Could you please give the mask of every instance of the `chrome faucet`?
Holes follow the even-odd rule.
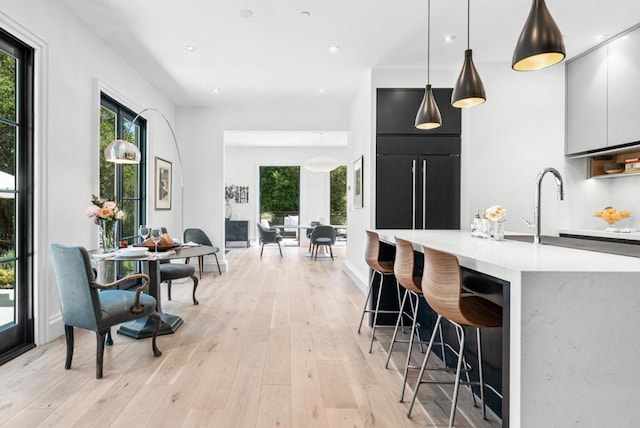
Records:
[[[564,200],[564,189],[562,176],[556,168],[549,167],[542,170],[537,174],[536,179],[534,210],[534,221],[533,223],[523,218],[522,219],[530,228],[535,228],[534,237],[534,244],[540,244],[541,226],[540,203],[541,184],[542,180],[546,173],[551,173],[555,176],[557,184],[559,200]]]

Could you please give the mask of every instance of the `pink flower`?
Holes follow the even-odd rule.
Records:
[[[113,209],[117,206],[115,202],[111,201],[105,201],[103,205],[104,208],[108,208]]]
[[[98,215],[100,208],[95,205],[90,205],[85,211],[85,215],[88,217],[92,218],[97,216]]]

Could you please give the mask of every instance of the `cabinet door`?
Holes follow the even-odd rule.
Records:
[[[421,180],[426,180],[426,190],[419,195],[420,202],[425,197],[424,204],[419,207],[418,211],[422,216],[422,206],[426,207],[424,222],[426,229],[459,229],[460,223],[460,156],[455,156],[438,155],[421,157],[419,161],[421,170],[425,168]],[[422,226],[422,217],[418,223]]]
[[[572,62],[567,65],[567,139],[566,154],[574,154],[607,147],[607,46],[604,46]]]
[[[413,164],[417,161],[415,156],[409,155],[377,155],[376,178],[376,228],[385,229],[411,229],[414,216],[414,181]]]
[[[431,130],[422,130],[415,128],[415,118],[424,95],[424,88],[378,88],[377,93],[377,115],[377,134],[392,134],[439,135],[452,135],[459,136],[461,128],[461,115],[460,110],[450,105],[452,88],[434,88],[434,96],[440,110],[443,122],[441,127]]]
[[[613,146],[640,141],[640,29],[638,29],[609,43],[608,59],[608,145]]]

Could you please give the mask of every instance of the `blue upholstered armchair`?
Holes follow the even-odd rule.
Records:
[[[156,321],[157,326],[152,338],[153,355],[157,357],[161,354],[156,345],[156,338],[162,320],[156,311],[156,301],[154,297],[143,293],[149,284],[149,277],[145,274],[134,274],[109,284],[100,284],[96,282],[87,251],[82,247],[51,244],[51,252],[64,324],[67,347],[65,369],[71,369],[74,346],[74,326],[96,332],[97,340],[96,367],[96,378],[100,379],[103,375],[103,360],[105,341],[111,345],[111,327],[129,321],[148,316]],[[143,279],[145,284],[134,291],[116,289],[120,284],[134,279]]]
[[[261,258],[262,256],[265,243],[266,244],[277,244],[279,248],[281,257],[282,257],[282,252],[280,242],[284,238],[274,229],[267,229],[263,227],[259,222],[257,225],[259,232],[259,241],[262,246],[260,254]]]

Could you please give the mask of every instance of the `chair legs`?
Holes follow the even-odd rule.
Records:
[[[65,369],[70,369],[71,367],[73,355],[74,347],[74,326],[64,325],[66,341],[67,348],[66,346],[66,354]]]
[[[105,343],[105,337],[108,331],[97,331],[96,334],[97,343],[96,362],[96,379],[101,379],[103,376],[103,362]]]
[[[219,262],[217,255],[217,254],[214,253],[214,257],[215,257],[218,270],[220,275],[222,275],[222,274]]]
[[[315,258],[313,259],[317,261],[318,251],[321,245],[329,248],[330,256],[332,260],[333,261],[334,261],[334,257],[332,251],[332,246],[328,244],[318,244],[313,246],[311,249],[311,256]],[[315,257],[314,255],[315,252]]]
[[[198,277],[194,276],[189,277],[191,278],[193,282],[193,286],[192,297],[194,305],[198,305],[199,303],[195,296],[197,287],[198,287],[199,282]],[[167,281],[167,290],[168,300],[171,301],[172,299],[171,291],[172,287],[172,281]]]
[[[502,399],[502,395],[491,386],[484,384],[482,359],[481,338],[480,328],[476,328],[476,332],[478,359],[478,370],[479,382],[470,382],[468,374],[468,367],[464,357],[465,334],[464,327],[457,323],[450,321],[454,325],[459,343],[459,349],[455,352],[457,357],[457,361],[454,381],[431,381],[423,379],[429,357],[432,350],[436,333],[436,329],[441,329],[442,316],[438,316],[417,380],[411,402],[406,416],[410,417],[420,386],[425,383],[434,384],[453,384],[454,388],[449,419],[449,428],[453,427],[457,406],[457,402],[459,391],[459,386],[462,384],[468,385],[471,390],[471,385],[478,385],[480,390],[480,398],[482,402],[483,410],[483,418],[486,419],[485,388],[488,388]],[[463,370],[466,374],[467,382],[461,381],[461,377]],[[475,406],[475,397],[472,389],[471,391]]]
[[[380,310],[379,308],[382,291],[382,285],[384,280],[384,276],[393,275],[393,273],[385,273],[375,270],[374,269],[370,279],[368,293],[365,299],[360,321],[357,333],[360,334],[361,329],[363,322],[366,313],[373,313],[374,315],[370,340],[369,353],[372,352],[373,343],[375,339],[375,331],[378,326],[377,322],[378,313],[397,314],[401,319],[400,315],[402,308],[401,306],[398,311],[390,310]],[[380,278],[378,294],[376,301],[375,309],[366,309],[373,292],[373,283],[377,273]]]
[[[276,242],[277,246],[278,245],[281,258],[283,257],[282,250],[279,242]],[[265,243],[262,243],[260,255],[260,257],[262,257]],[[217,257],[216,255],[216,259],[217,261]],[[219,266],[218,264],[218,267],[220,270]]]

